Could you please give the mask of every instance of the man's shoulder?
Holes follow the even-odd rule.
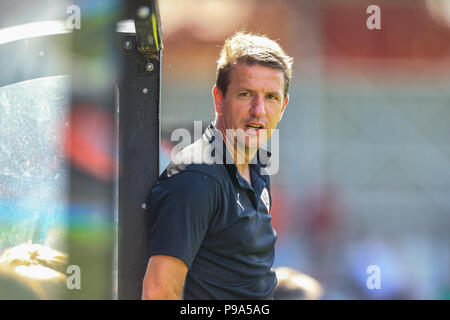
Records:
[[[182,173],[189,173],[190,179],[200,179],[204,176],[207,176],[214,180],[220,184],[223,184],[227,182],[228,174],[225,165],[215,160],[211,154],[213,151],[212,145],[203,137],[197,141],[177,152],[161,176],[161,180],[169,179]]]

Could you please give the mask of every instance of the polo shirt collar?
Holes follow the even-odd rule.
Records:
[[[233,158],[228,150],[224,141],[222,133],[215,126],[215,120],[206,128],[204,135],[209,143],[222,143],[222,150],[214,149],[214,152],[217,152],[217,157],[222,158],[223,162],[229,173],[231,177],[235,177],[237,181],[242,187],[246,187],[246,181],[240,175],[238,171]],[[255,170],[259,177],[261,176],[270,159],[272,153],[267,150],[260,148],[256,154],[256,163],[249,163],[250,169]],[[264,155],[265,161],[261,159],[261,155]],[[219,152],[224,151],[221,156]]]

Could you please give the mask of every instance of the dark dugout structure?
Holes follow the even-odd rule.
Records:
[[[119,130],[121,138],[120,151],[119,210],[119,230],[118,281],[119,299],[131,299],[140,298],[148,257],[149,242],[147,236],[149,231],[145,205],[147,195],[159,172],[160,114],[160,86],[161,52],[162,47],[159,16],[155,1],[136,1],[132,6],[128,2],[127,17],[134,18],[136,33],[126,34],[121,37],[122,48],[125,53],[124,62],[124,72],[119,87]]]
[[[38,2],[24,0],[0,5],[0,132],[0,255],[8,249],[27,242],[35,243],[67,253],[69,259],[66,273],[68,288],[59,294],[62,299],[140,299],[141,285],[148,259],[148,232],[145,205],[146,197],[159,173],[160,112],[160,69],[162,44],[161,25],[156,1],[44,1]]]

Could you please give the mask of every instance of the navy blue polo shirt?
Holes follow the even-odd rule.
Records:
[[[265,169],[259,158],[250,165],[251,185],[240,175],[224,143],[220,132],[211,123],[201,138],[178,153],[156,182],[149,197],[148,208],[151,222],[150,239],[151,255],[168,255],[181,259],[189,267],[184,288],[184,299],[273,299],[273,290],[277,282],[275,273],[272,268],[274,260],[274,246],[276,239],[276,233],[271,224],[270,205],[271,204],[269,175],[263,174]]]

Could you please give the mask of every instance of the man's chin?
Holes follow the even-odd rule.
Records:
[[[247,137],[245,142],[241,140],[238,140],[238,148],[243,149],[241,148],[245,148],[245,151],[248,152],[257,151],[264,143],[258,140],[258,137],[252,137]]]

